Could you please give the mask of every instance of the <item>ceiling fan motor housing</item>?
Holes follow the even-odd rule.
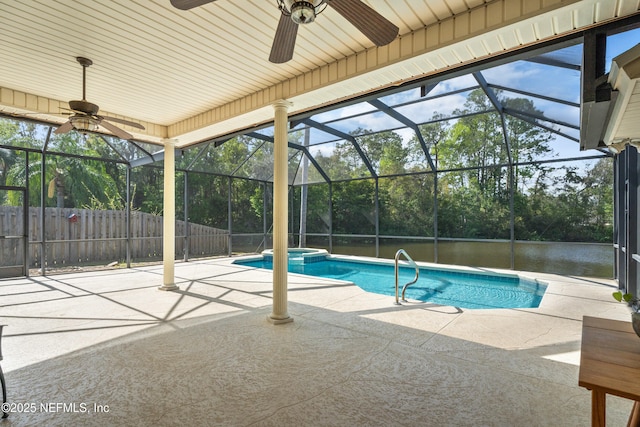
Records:
[[[71,110],[78,111],[84,113],[88,115],[95,115],[98,113],[99,109],[98,105],[89,102],[85,100],[70,100],[69,105]]]

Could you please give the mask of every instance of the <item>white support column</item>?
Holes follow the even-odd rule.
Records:
[[[292,322],[293,318],[289,316],[287,309],[288,239],[288,126],[288,118],[287,109],[291,104],[284,99],[274,104],[274,167],[273,236],[273,303],[272,313],[267,317],[270,322],[277,324]]]
[[[164,139],[164,181],[163,204],[163,284],[157,289],[165,291],[169,291],[179,289],[175,284],[174,264],[175,262],[175,165],[175,141],[170,139]]]

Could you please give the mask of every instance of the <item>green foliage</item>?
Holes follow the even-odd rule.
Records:
[[[189,202],[188,211],[189,217],[191,222],[224,229],[228,228],[228,178],[195,172],[188,173],[188,185],[189,191],[188,198]]]
[[[379,189],[380,207],[380,226],[381,234],[390,235],[433,236],[434,210],[434,175],[430,174],[411,175],[380,179]]]
[[[234,232],[243,233],[251,233],[262,232],[263,228],[263,221],[261,215],[257,215],[254,206],[261,197],[263,189],[259,188],[263,185],[257,181],[243,180],[233,180],[231,199],[232,209],[232,220]]]
[[[333,187],[333,232],[339,234],[375,234],[375,206],[374,183],[372,180],[357,180],[337,183]]]
[[[313,185],[307,185],[308,196],[307,199],[307,233],[328,233],[330,228],[329,195],[329,189],[327,185],[323,184],[317,184]],[[291,229],[296,231],[300,220],[300,209],[301,187],[296,187],[293,191],[292,201],[290,205],[292,220]]]
[[[612,295],[615,300],[619,302],[623,302],[629,305],[632,310],[637,313],[640,313],[640,300],[636,298],[630,293],[624,293],[624,294],[620,291],[615,291]]]
[[[313,165],[309,167],[308,203],[307,210],[308,233],[375,234],[377,225],[382,235],[433,236],[436,210],[439,236],[456,238],[509,239],[511,219],[510,203],[513,196],[515,237],[519,240],[583,241],[611,242],[613,211],[613,179],[611,158],[591,163],[535,163],[539,158],[552,158],[551,132],[511,116],[504,124],[482,91],[478,89],[469,95],[465,105],[454,113],[461,118],[445,121],[436,113],[427,124],[420,125],[421,139],[390,131],[378,133],[356,128],[352,133],[361,151],[349,140],[338,141],[319,149],[310,148],[316,161],[333,182],[331,190]],[[220,228],[228,228],[229,202],[234,233],[261,233],[264,223],[272,224],[273,185],[262,183],[273,178],[273,144],[262,139],[242,136],[202,149],[187,150],[178,161],[181,168],[189,167],[189,174],[178,173],[176,211],[181,212],[185,178],[190,221]],[[0,149],[0,185],[30,186],[30,206],[39,206],[41,182],[53,190],[45,198],[44,205],[98,209],[124,209],[126,201],[126,167],[118,163],[86,159],[79,156],[132,160],[140,156],[140,150],[127,142],[71,132],[51,138],[45,158],[45,177],[41,176],[43,157],[41,153],[25,154],[21,151]],[[163,203],[163,168],[156,165],[135,168],[131,172],[131,208],[161,215]],[[0,146],[42,148],[46,133],[43,126],[3,119],[0,123]],[[500,102],[512,110],[536,116],[543,115],[530,100],[499,95]],[[300,220],[301,191],[298,186],[289,194],[290,230],[295,231]],[[301,153],[289,148],[289,178],[298,177]],[[302,145],[303,131],[289,134],[290,142]],[[368,164],[379,177],[379,181],[372,179]],[[19,204],[19,200],[8,199],[1,203]],[[228,174],[252,179],[228,179]],[[517,165],[509,169],[510,158]],[[436,178],[432,165],[439,170]],[[15,191],[10,197],[20,197]]]

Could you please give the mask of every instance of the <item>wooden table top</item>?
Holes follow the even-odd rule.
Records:
[[[598,389],[607,393],[634,400],[640,400],[640,338],[635,333],[630,322],[621,321],[584,316],[583,321],[581,356],[579,375],[579,385],[588,389]]]

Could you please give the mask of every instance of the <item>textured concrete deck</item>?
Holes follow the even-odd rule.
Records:
[[[3,342],[4,368],[14,412],[0,426],[70,425],[153,426],[197,425],[250,426],[584,426],[590,423],[590,392],[577,386],[582,315],[629,320],[627,308],[611,299],[612,281],[528,273],[550,285],[539,309],[464,310],[422,303],[394,306],[393,298],[366,293],[355,286],[290,274],[289,311],[295,322],[276,326],[265,320],[271,309],[271,272],[236,266],[227,258],[176,264],[177,292],[160,292],[162,266],[37,277],[0,281],[0,322],[6,324]],[[609,396],[607,411],[609,426],[625,425],[632,402]]]

